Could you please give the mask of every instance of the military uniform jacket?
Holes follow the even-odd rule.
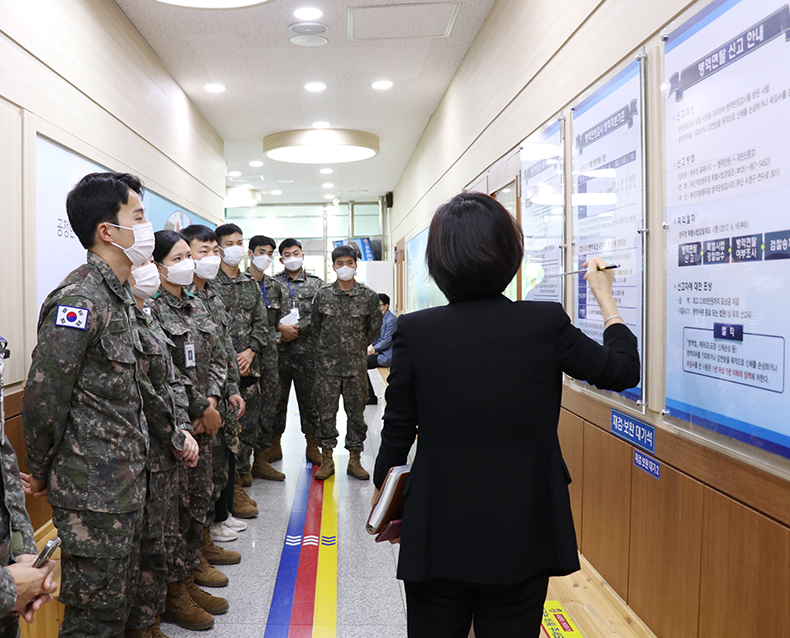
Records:
[[[377,293],[366,286],[355,281],[352,288],[348,291],[341,290],[337,282],[323,286],[316,294],[313,304],[312,322],[317,342],[316,357],[316,376],[323,374],[344,377],[367,374],[367,348],[380,334],[382,320]]]
[[[282,317],[283,297],[283,292],[279,282],[275,278],[264,273],[260,284],[261,293],[266,311],[267,321],[267,328],[270,346],[261,354],[261,363],[262,369],[276,369],[278,366],[278,349],[276,346],[278,333],[277,328]]]
[[[185,387],[189,405],[188,414],[193,421],[202,415],[209,405],[208,397],[215,396],[219,401],[223,396],[223,389],[227,380],[227,357],[217,333],[218,331],[203,303],[184,287],[180,299],[161,286],[159,290],[148,303],[153,315],[167,336],[175,345],[173,352],[173,360],[178,369],[191,383]],[[187,345],[194,346],[194,366],[186,365]]]
[[[137,356],[143,351],[135,327],[132,292],[128,284],[122,285],[108,264],[89,250],[87,263],[72,271],[47,298],[42,306],[38,324],[38,340],[24,392],[22,417],[27,450],[27,465],[34,477],[49,482],[48,501],[54,506],[66,509],[121,513],[139,510],[144,503],[146,489],[145,470],[148,436],[138,383],[141,373]]]
[[[233,280],[220,268],[212,287],[223,299],[228,316],[230,337],[237,354],[251,348],[256,354],[250,367],[249,377],[260,377],[261,356],[270,345],[270,341],[267,329],[267,314],[257,281],[246,272],[240,272]]]
[[[296,279],[290,278],[287,271],[283,270],[275,275],[274,279],[280,284],[282,295],[281,318],[289,314],[294,307],[298,308],[300,317],[297,325],[300,329],[299,336],[294,340],[288,343],[280,342],[278,346],[279,356],[298,355],[313,355],[315,351],[315,340],[313,335],[311,318],[313,297],[324,282],[318,277],[308,273],[303,268],[300,274]]]
[[[175,345],[164,332],[148,308],[141,312],[135,308],[138,333],[142,347],[141,366],[144,374],[141,378],[140,388],[143,399],[143,408],[149,429],[150,443],[148,458],[148,470],[152,472],[165,471],[175,466],[177,460],[171,449],[182,446],[184,435],[176,429],[178,425],[190,421],[187,412],[189,406],[183,377],[176,369],[172,357]]]

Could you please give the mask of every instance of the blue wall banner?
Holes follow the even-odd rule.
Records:
[[[611,411],[610,432],[622,439],[651,453],[655,453],[655,429],[653,425],[636,418],[630,416],[612,407]]]
[[[790,197],[790,9],[786,3],[772,0],[716,0],[669,34],[665,43],[665,180],[667,269],[666,414],[790,459],[790,397],[787,392],[787,341],[790,336],[790,226],[786,207]]]

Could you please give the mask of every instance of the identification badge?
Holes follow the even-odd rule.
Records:
[[[184,345],[185,361],[185,367],[196,367],[195,348],[194,344],[187,343]]]

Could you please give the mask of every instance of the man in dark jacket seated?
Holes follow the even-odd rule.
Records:
[[[383,315],[383,322],[380,336],[373,344],[368,347],[368,354],[367,365],[368,369],[375,369],[378,367],[389,367],[391,362],[393,338],[397,323],[397,318],[389,311],[390,299],[388,295],[384,293],[379,293],[378,295],[380,302],[379,307]],[[378,401],[371,382],[370,377],[368,377],[369,394],[368,405],[376,405]]]

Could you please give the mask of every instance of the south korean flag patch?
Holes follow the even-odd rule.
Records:
[[[84,308],[80,308],[62,305],[58,305],[58,309],[56,319],[56,325],[83,330],[86,330],[89,314],[89,310]]]

